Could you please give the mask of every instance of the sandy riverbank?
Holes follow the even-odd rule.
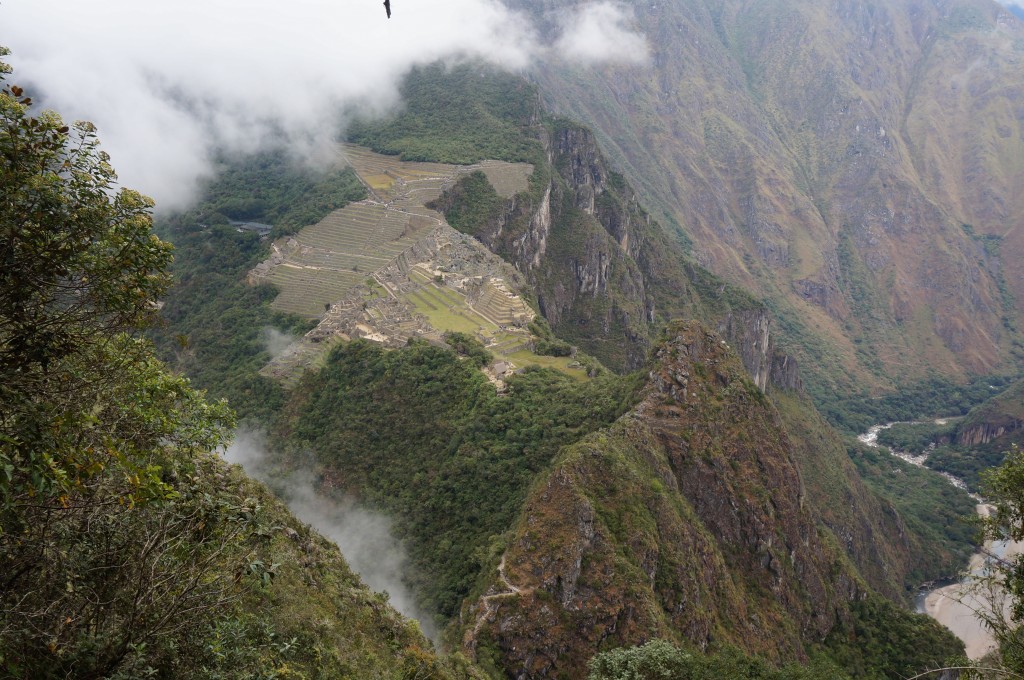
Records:
[[[974,611],[985,611],[991,607],[991,598],[989,593],[979,586],[978,579],[985,574],[988,558],[982,553],[975,553],[971,558],[965,578],[958,583],[942,587],[930,592],[925,599],[924,607],[927,614],[948,628],[964,642],[968,658],[979,659],[996,647],[991,632]],[[1010,559],[1024,552],[1024,542],[990,542],[985,543],[986,550],[1004,559]],[[976,509],[980,516],[987,516],[992,507],[980,503]]]

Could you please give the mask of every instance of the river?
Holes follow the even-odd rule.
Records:
[[[976,661],[996,647],[992,632],[975,612],[992,610],[992,601],[1001,599],[1002,593],[998,588],[993,592],[982,586],[985,577],[989,575],[994,556],[998,559],[1009,559],[1024,551],[1024,543],[1005,541],[987,541],[980,551],[971,556],[963,577],[958,582],[934,588],[918,597],[917,606],[918,612],[927,614],[948,628],[964,642],[967,656]],[[946,424],[946,420],[939,419],[934,421],[924,421],[875,425],[857,438],[866,445],[875,448],[879,446],[877,441],[879,432],[896,424],[923,424],[930,422],[941,425]],[[924,467],[930,450],[917,454],[889,449],[893,455],[912,465]],[[987,516],[992,508],[977,495],[971,494],[977,502],[976,509],[979,516]],[[951,474],[940,472],[949,482],[958,488],[967,490],[966,484]],[[1008,613],[1008,603],[1004,602],[1004,615]]]

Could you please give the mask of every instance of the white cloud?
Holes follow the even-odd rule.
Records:
[[[301,155],[322,155],[336,134],[343,109],[377,113],[398,107],[398,82],[412,67],[441,59],[482,58],[508,69],[526,69],[532,60],[551,55],[553,49],[540,46],[530,20],[495,0],[392,0],[393,19],[387,20],[380,0],[78,0],[3,0],[0,4],[1,43],[12,49],[13,81],[30,87],[34,98],[71,120],[92,120],[123,184],[155,197],[159,208],[186,206],[200,180],[212,173],[211,152],[216,146],[231,151],[252,151],[270,142],[285,143]],[[573,11],[554,50],[563,56],[590,64],[606,61],[640,62],[648,56],[645,38],[629,29],[630,15],[621,5],[600,1]]]
[[[265,483],[284,500],[294,515],[337,544],[350,567],[374,590],[388,593],[390,602],[401,614],[419,621],[423,633],[437,643],[440,636],[431,616],[420,608],[413,592],[406,582],[411,570],[404,547],[392,534],[390,519],[361,506],[350,498],[322,495],[317,492],[311,471],[299,469],[286,474],[275,467],[263,434],[249,430],[238,430],[234,443],[223,453],[226,460],[243,466],[247,474]]]
[[[198,179],[211,171],[210,152],[214,145],[241,151],[256,149],[270,140],[325,146],[337,129],[339,111],[346,106],[381,112],[397,104],[397,84],[410,67],[444,58],[477,57],[510,68],[524,68],[537,48],[529,22],[494,0],[394,0],[390,21],[378,0],[174,0],[5,0],[0,6],[1,42],[14,51],[9,60],[15,68],[13,81],[32,86],[34,96],[69,119],[91,119],[124,184],[154,196],[161,205],[180,206],[190,198]]]
[[[631,11],[623,5],[615,2],[602,1],[583,6],[564,13],[563,32],[556,45],[556,49],[565,57],[587,63],[614,62],[645,63],[649,56],[649,49],[645,36],[629,28],[633,18]]]

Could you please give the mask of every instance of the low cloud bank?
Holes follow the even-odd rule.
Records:
[[[439,639],[438,632],[431,617],[417,606],[414,595],[403,579],[409,568],[407,556],[401,544],[391,533],[391,524],[387,517],[358,506],[350,499],[327,498],[316,493],[311,474],[302,472],[285,477],[271,470],[268,464],[268,452],[263,437],[257,433],[240,429],[234,442],[225,453],[225,460],[241,465],[250,476],[266,483],[278,493],[297,517],[337,544],[349,565],[374,590],[388,593],[392,605],[405,616],[418,620],[424,633],[437,644]]]
[[[623,4],[612,2],[597,2],[566,13],[561,37],[556,44],[558,51],[566,58],[590,64],[609,62],[646,63],[650,57],[646,38],[629,28],[634,19],[631,9]]]
[[[3,44],[13,50],[14,80],[30,87],[35,98],[69,118],[93,121],[123,183],[153,196],[161,209],[185,207],[193,198],[200,182],[213,173],[213,151],[250,152],[270,145],[285,146],[299,156],[312,156],[331,145],[347,111],[376,115],[399,107],[398,84],[412,67],[437,61],[478,58],[511,70],[525,70],[534,59],[550,57],[551,49],[539,43],[531,20],[495,0],[394,0],[390,21],[378,0],[248,0],[184,0],[156,3],[133,0],[5,0],[0,6]],[[645,40],[626,28],[626,15],[619,5],[603,2],[575,7],[557,49],[567,56],[589,62],[620,59],[634,61]]]

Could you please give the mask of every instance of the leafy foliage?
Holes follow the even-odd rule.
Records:
[[[462,177],[447,192],[445,203],[449,207],[445,212],[446,219],[453,228],[474,236],[479,228],[498,216],[505,201],[496,191],[482,171],[475,171]]]
[[[572,345],[564,341],[556,339],[540,339],[535,344],[535,352],[540,355],[564,357],[572,355]]]
[[[68,129],[55,114],[29,115],[30,100],[13,85],[0,93],[0,174],[4,178],[0,215],[0,243],[7,267],[0,275],[0,562],[0,675],[13,678],[262,677],[467,678],[474,673],[462,659],[437,659],[418,630],[358,583],[337,552],[296,522],[269,494],[211,452],[226,441],[234,416],[223,403],[212,403],[155,359],[150,344],[138,338],[168,280],[169,246],[150,234],[149,200],[127,190],[112,192],[114,176],[87,123]]]
[[[31,100],[17,86],[7,86],[0,94],[0,173],[4,194],[0,207],[0,247],[5,263],[0,272],[0,406],[0,500],[5,510],[35,494],[57,495],[78,489],[103,470],[122,444],[144,448],[155,441],[147,438],[157,426],[145,412],[118,427],[99,427],[116,422],[117,387],[138,386],[152,375],[138,376],[137,364],[146,357],[145,348],[122,335],[152,317],[154,301],[170,282],[164,271],[170,260],[170,247],[151,234],[150,200],[126,189],[113,193],[114,175],[89,123],[77,123],[73,131],[53,112],[30,115]],[[157,436],[173,436],[176,426],[168,424]],[[8,532],[15,517],[6,517],[2,531]],[[122,463],[130,466],[131,456],[121,455]],[[128,467],[131,476],[144,470]],[[140,487],[154,481],[149,475]]]
[[[489,543],[506,531],[520,507],[529,484],[561,448],[617,418],[634,400],[635,380],[608,375],[583,383],[550,369],[528,369],[508,380],[508,394],[499,396],[476,367],[477,361],[463,361],[449,350],[417,342],[402,350],[386,351],[362,340],[334,348],[325,368],[302,384],[290,409],[294,415],[285,432],[293,459],[303,460],[305,451],[313,451],[326,478],[389,512],[396,520],[396,530],[407,539],[420,576],[417,585],[432,610],[451,617],[474,583]]]
[[[948,442],[954,433],[956,428],[955,423],[938,424],[933,422],[925,422],[923,423],[897,423],[890,427],[879,431],[877,440],[879,444],[902,451],[919,452],[924,450],[931,444],[943,441]]]
[[[484,345],[472,335],[452,331],[444,334],[444,339],[447,344],[461,356],[467,357],[480,368],[489,365],[494,359],[493,355],[485,349]]]
[[[895,507],[910,531],[921,539],[915,559],[916,566],[907,577],[910,582],[921,582],[956,573],[967,560],[975,541],[976,528],[965,518],[973,514],[974,502],[967,493],[953,486],[937,475],[899,460],[885,451],[851,442],[848,454],[867,486]]]
[[[330,212],[366,194],[351,169],[321,173],[299,168],[282,153],[264,153],[231,160],[206,188],[202,201],[191,211],[169,217],[156,225],[157,230],[175,244],[176,254],[172,270],[176,282],[164,296],[163,324],[150,332],[163,359],[217,397],[227,398],[242,418],[268,422],[285,403],[281,386],[257,373],[270,359],[267,336],[271,332],[300,335],[309,329],[309,321],[273,311],[270,306],[278,291],[271,284],[246,285],[247,271],[267,256],[268,240],[251,231],[242,231],[225,224],[227,216],[275,222],[275,233],[288,232],[318,221]],[[243,204],[259,207],[238,212],[234,206]]]
[[[539,101],[535,88],[519,77],[487,65],[467,64],[449,68],[440,63],[415,69],[404,81],[400,91],[406,109],[389,120],[356,122],[349,129],[349,139],[384,154],[400,154],[403,160],[471,164],[486,159],[513,161],[529,161],[536,151],[537,143],[523,136],[520,128],[536,116]]]
[[[174,467],[223,443],[233,418],[224,405],[208,404],[183,379],[166,375],[147,344],[128,335],[152,316],[154,298],[166,288],[170,248],[150,233],[149,200],[129,190],[111,191],[115,177],[89,123],[78,123],[73,134],[55,113],[30,116],[31,101],[12,85],[0,93],[0,153],[5,194],[0,221],[6,263],[0,284],[0,364],[3,375],[0,397],[0,559],[9,569],[0,585],[0,662],[9,674],[36,677],[106,674],[122,661],[132,644],[148,644],[158,637],[173,644],[181,612],[207,616],[223,598],[223,581],[211,576],[224,543],[233,539],[219,530],[230,518],[175,483]]]
[[[994,442],[990,444],[969,447],[957,445],[947,445],[939,446],[929,453],[926,463],[927,467],[942,472],[946,472],[963,481],[972,492],[979,492],[982,487],[982,479],[985,472],[1002,464],[1005,453],[1002,449],[1002,443]]]
[[[855,677],[880,680],[909,677],[927,669],[941,667],[946,659],[963,655],[963,643],[948,630],[927,616],[909,612],[876,594],[851,603],[851,617],[836,626],[824,644],[830,657]]]
[[[1006,454],[1005,460],[1000,467],[984,475],[984,489],[995,509],[984,522],[986,539],[1024,541],[1024,451],[1015,445]],[[1008,670],[1018,674],[1024,674],[1024,628],[1019,623],[1024,620],[1024,555],[1017,555],[1009,561],[999,561],[996,567],[996,580],[1009,597],[1010,620],[1005,617],[1002,599],[991,598],[993,604],[989,612],[981,612],[999,644],[999,651],[1002,663]]]
[[[965,385],[954,383],[944,378],[934,377],[879,397],[873,397],[865,393],[847,396],[843,393],[821,391],[813,394],[816,406],[831,424],[841,430],[851,434],[860,434],[875,424],[897,421],[908,421],[945,416],[958,416],[967,414],[973,407],[991,397],[997,388],[1009,384],[1010,378],[999,376],[978,377]]]
[[[266,337],[270,329],[298,335],[309,329],[307,321],[275,312],[269,307],[277,292],[272,285],[248,286],[244,280],[246,272],[265,256],[266,246],[256,234],[224,226],[198,228],[184,216],[177,216],[158,226],[175,244],[177,254],[173,269],[177,281],[165,297],[162,312],[164,323],[150,332],[163,359],[217,397],[227,399],[243,419],[269,420],[282,406],[286,397],[278,384],[257,374],[270,358]]]
[[[716,680],[723,677],[732,680],[842,680],[849,677],[838,668],[824,659],[818,659],[807,665],[789,664],[781,668],[773,666],[761,659],[745,655],[732,649],[713,655],[690,653],[663,640],[654,640],[638,647],[615,649],[597,655],[590,662],[588,680]]]
[[[364,188],[350,169],[334,169],[320,170],[301,166],[300,162],[279,150],[261,152],[241,157],[224,159],[216,178],[205,187],[203,204],[186,214],[185,221],[224,225],[230,219],[242,221],[260,221],[275,226],[274,237],[296,232],[304,226],[314,224],[331,212],[366,195]]]

